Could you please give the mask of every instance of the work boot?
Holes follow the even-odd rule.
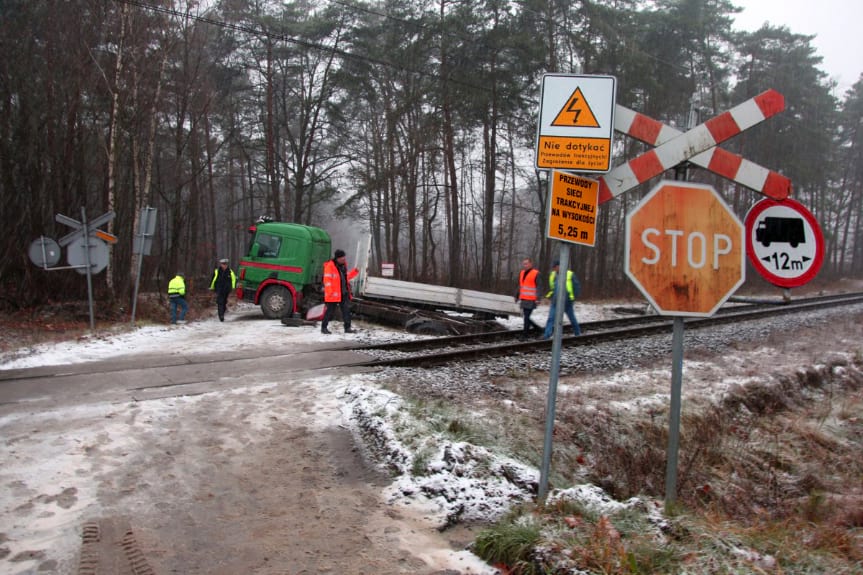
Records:
[[[322,334],[330,334],[333,333],[326,328],[322,328],[321,331]]]

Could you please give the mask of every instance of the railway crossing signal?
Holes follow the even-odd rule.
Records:
[[[99,273],[107,267],[109,259],[109,251],[105,242],[116,243],[117,239],[113,234],[98,229],[98,227],[113,220],[116,212],[109,211],[88,222],[84,216],[81,222],[59,213],[54,216],[56,221],[73,228],[73,231],[57,240],[60,246],[67,246],[67,263],[83,275]]]
[[[55,221],[71,227],[73,231],[62,237],[56,242],[49,238],[41,237],[30,245],[29,256],[32,262],[46,271],[73,269],[87,278],[90,324],[91,331],[95,326],[92,281],[92,274],[101,272],[107,266],[109,259],[109,251],[106,242],[116,243],[117,239],[114,235],[97,228],[115,218],[115,212],[110,211],[88,222],[86,216],[86,209],[81,207],[82,221],[60,214],[55,214]],[[70,267],[53,267],[59,260],[60,246],[67,247],[67,262]]]
[[[58,240],[59,246],[65,246],[69,244],[76,238],[89,235],[97,237],[110,243],[116,243],[117,239],[114,235],[96,228],[113,220],[116,214],[111,210],[86,223],[61,214],[55,214],[55,221],[67,225],[74,230]]]
[[[785,176],[735,154],[716,146],[692,157],[688,161],[714,173],[776,200],[782,200],[788,197],[791,191],[791,180]],[[617,104],[615,114],[615,130],[651,146],[658,146],[680,135],[684,132]]]
[[[695,157],[749,128],[784,110],[784,97],[774,90],[768,90],[684,133],[680,133],[628,162],[616,167],[600,178],[600,191],[599,204],[604,203],[679,164]]]
[[[676,500],[682,393],[684,315],[710,316],[745,280],[744,231],[741,223],[712,187],[680,182],[660,182],[627,217],[625,271],[659,313],[675,316],[672,341],[672,368],[665,494],[666,506]],[[616,127],[619,131],[656,147],[600,177],[600,203],[610,200],[684,161],[691,162],[773,198],[785,199],[791,191],[790,181],[785,177],[718,148],[719,144],[784,109],[784,98],[777,92],[769,90],[684,133],[678,131],[637,113],[618,107]]]
[[[626,218],[626,273],[660,314],[674,316],[672,379],[666,483],[666,504],[675,501],[681,404],[684,316],[710,316],[724,303],[745,280],[745,238],[743,225],[712,187],[689,183],[664,181],[655,187]],[[784,200],[790,194],[791,184],[788,178],[718,147],[721,143],[785,109],[784,96],[773,90],[768,90],[686,132],[680,131],[618,105],[614,105],[614,130],[656,147],[625,163],[610,170],[592,169],[604,173],[598,180],[599,204],[606,202],[682,163],[688,161],[776,200]],[[573,162],[560,150],[565,140],[552,130],[566,124],[580,124],[586,130],[587,109],[585,96],[576,88],[555,115],[540,113],[537,143],[537,168],[587,172],[585,165]],[[538,498],[543,499],[546,491],[554,410],[557,362],[553,358],[547,411],[546,434]],[[552,216],[551,205],[556,199],[549,185],[549,222]],[[565,266],[568,246],[565,242],[561,250],[561,263]],[[552,357],[559,353],[559,338],[556,332]],[[543,77],[543,103],[547,93]],[[550,225],[548,235],[553,238],[554,228]]]

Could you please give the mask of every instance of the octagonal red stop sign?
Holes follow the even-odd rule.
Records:
[[[712,186],[676,181],[662,181],[626,217],[626,239],[625,272],[661,315],[710,316],[728,299],[745,280],[745,245],[744,226]]]

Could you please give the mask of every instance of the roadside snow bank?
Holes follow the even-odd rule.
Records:
[[[344,390],[345,414],[373,460],[384,466],[397,477],[384,494],[390,502],[414,502],[424,506],[440,530],[457,522],[493,521],[506,512],[512,505],[533,500],[538,487],[539,471],[509,458],[497,456],[486,448],[462,441],[455,441],[411,418],[408,405],[395,393],[367,385],[352,385]]]

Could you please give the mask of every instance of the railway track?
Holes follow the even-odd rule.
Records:
[[[539,351],[551,351],[552,339],[520,340],[521,330],[503,330],[496,332],[357,346],[350,349],[359,352],[369,352],[384,357],[351,364],[358,367],[432,367],[458,362],[469,362]],[[727,323],[754,321],[781,314],[792,314],[863,303],[863,293],[844,294],[806,298],[793,301],[773,301],[757,302],[725,307],[713,316],[705,318],[688,318],[684,320],[687,329],[703,329]],[[672,332],[673,318],[665,316],[645,315],[611,320],[581,323],[581,336],[564,336],[561,341],[564,348],[590,346],[614,340],[637,339],[643,337]]]

